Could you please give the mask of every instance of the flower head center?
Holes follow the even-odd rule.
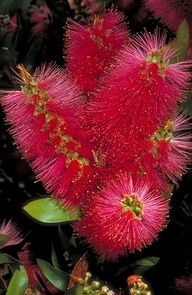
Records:
[[[137,218],[141,218],[142,217],[143,205],[141,201],[139,200],[137,195],[133,193],[134,194],[123,194],[123,198],[121,202],[122,208],[123,206],[124,211],[130,211],[135,214],[135,215]]]
[[[157,64],[160,70],[162,70],[168,65],[169,61],[168,60],[167,61],[165,56],[166,50],[166,48],[162,47],[164,48],[159,48],[161,49],[151,51],[148,55],[147,60],[149,63],[153,63]]]
[[[174,137],[173,134],[174,131],[173,126],[173,122],[172,120],[168,120],[164,126],[159,127],[159,128],[151,137],[152,140],[158,142],[161,140],[169,141]]]

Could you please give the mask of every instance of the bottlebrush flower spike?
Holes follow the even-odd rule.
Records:
[[[112,69],[103,79],[101,83],[100,88],[95,94],[94,99],[92,99],[85,113],[85,120],[88,125],[92,127],[92,135],[95,149],[100,148],[109,158],[114,160],[116,164],[120,163],[132,155],[138,158],[138,148],[140,148],[140,141],[144,139],[155,131],[162,122],[172,115],[173,110],[181,99],[188,86],[188,81],[190,77],[190,62],[184,62],[172,63],[171,59],[176,54],[172,44],[166,44],[166,33],[161,35],[158,30],[154,34],[146,33],[142,36],[138,35],[132,40],[132,45],[122,50]]]
[[[168,0],[164,1],[158,0],[146,0],[144,1],[149,10],[153,11],[155,14],[161,18],[162,22],[173,30],[177,30],[180,25],[184,19],[187,21],[189,29],[190,36],[188,52],[187,53],[187,57],[192,57],[192,40],[191,42],[192,36],[192,19],[191,17],[192,13],[192,9],[191,0]]]
[[[106,11],[102,14],[93,16],[93,20],[87,25],[82,25],[70,20],[68,24],[68,28],[66,34],[66,40],[67,44],[66,48],[67,62],[68,68],[74,77],[76,82],[81,88],[85,92],[93,91],[97,84],[107,65],[108,67],[124,44],[129,43],[129,36],[124,19],[123,15],[113,10]]]
[[[36,266],[36,261],[33,255],[30,251],[30,243],[25,243],[23,247],[17,254],[20,261],[25,268],[27,272],[28,278],[28,287],[24,294],[25,295],[46,295],[48,290],[51,294],[58,294],[59,292],[45,277],[37,264]],[[46,285],[46,289],[45,291],[45,287]]]
[[[113,181],[108,183],[91,201],[91,203],[84,209],[84,215],[81,220],[77,222],[76,229],[81,235],[85,236],[90,243],[94,248],[102,257],[110,260],[114,260],[120,255],[126,254],[128,248],[132,252],[136,250],[140,250],[151,243],[156,238],[158,233],[166,226],[166,217],[168,213],[168,202],[162,197],[158,191],[152,190],[148,184],[142,182],[134,181],[126,175],[122,175]]]
[[[0,226],[0,235],[7,237],[7,238],[3,244],[2,243],[1,248],[3,248],[9,246],[16,245],[22,242],[23,240],[23,238],[20,232],[15,225],[10,219],[8,222],[4,221]]]
[[[162,21],[172,29],[174,30],[177,29],[180,24],[185,17],[191,24],[191,15],[192,13],[191,0],[169,0],[165,1],[157,0],[146,0],[144,1],[149,10],[150,9],[155,12],[156,15],[161,17]]]
[[[32,31],[33,34],[37,34],[37,33],[45,31],[47,28],[52,19],[52,14],[49,8],[46,4],[47,3],[45,3],[40,6],[32,5],[30,6],[28,12],[29,10],[30,22],[31,22],[33,26],[31,31]]]
[[[178,178],[181,178],[182,174],[186,172],[186,166],[191,162],[192,148],[192,136],[189,132],[192,127],[191,118],[189,118],[185,115],[181,114],[176,116],[171,120],[169,120],[162,126],[151,136],[151,140],[153,144],[151,148],[151,153],[158,163],[158,167],[160,167],[163,176],[165,176],[169,179],[176,183]]]
[[[90,161],[91,153],[86,144],[86,148],[80,143],[79,139],[84,140],[77,118],[78,118],[77,101],[81,99],[79,90],[73,84],[69,76],[68,77],[64,71],[50,65],[44,66],[36,71],[33,77],[21,66],[18,66],[21,76],[21,91],[11,91],[1,99],[8,119],[11,125],[11,132],[17,144],[18,144],[26,159],[30,161],[32,167],[36,173],[37,179],[42,181],[47,191],[60,198],[63,203],[76,206],[82,199],[82,194],[81,190],[84,185],[84,176],[88,176],[90,169]]]
[[[27,272],[28,278],[28,287],[24,294],[25,295],[37,295],[56,294],[60,294],[59,290],[57,289],[47,280],[42,272],[37,265],[25,265],[25,268]]]
[[[176,3],[180,1],[174,0],[173,1],[171,0],[164,1],[158,0],[144,0],[145,3],[148,9],[155,12],[156,15],[161,17],[163,22],[167,25],[172,29],[174,30],[177,29],[177,28],[184,18],[184,16],[181,8],[179,10]],[[189,0],[185,1],[186,2]]]

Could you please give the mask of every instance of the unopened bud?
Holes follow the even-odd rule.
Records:
[[[106,286],[103,286],[101,289],[101,290],[103,293],[107,293],[109,290],[110,289]]]
[[[92,276],[93,275],[89,272],[86,272],[84,280],[86,282],[90,281],[89,280]]]
[[[98,281],[93,281],[91,285],[92,288],[97,289],[100,287],[100,282]]]
[[[83,288],[83,292],[88,293],[90,291],[90,287],[88,286],[84,286]]]

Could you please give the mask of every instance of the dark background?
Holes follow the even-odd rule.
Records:
[[[141,252],[120,259],[118,263],[114,264],[108,263],[98,264],[94,255],[85,245],[80,242],[78,250],[74,251],[69,262],[73,261],[76,254],[81,255],[86,250],[89,254],[90,267],[93,273],[102,279],[108,281],[114,286],[118,288],[125,285],[127,276],[131,274],[129,270],[119,275],[117,273],[123,267],[141,258],[148,256],[153,256],[160,257],[159,263],[152,269],[145,273],[145,277],[151,285],[157,295],[185,294],[179,292],[175,287],[175,279],[183,275],[192,276],[192,176],[190,168],[189,171],[183,178],[178,187],[174,189],[173,197],[171,202],[170,221],[167,228],[161,233],[158,241]],[[0,22],[0,89],[9,89],[14,87],[12,81],[11,72],[18,63],[23,63],[32,70],[42,62],[55,61],[58,65],[63,66],[65,62],[62,57],[63,53],[63,39],[65,28],[66,18],[71,17],[81,21],[89,16],[83,8],[75,10],[71,9],[66,0],[47,0],[46,3],[52,14],[45,29],[35,34],[31,33],[32,25],[29,20],[29,8],[37,1],[28,1],[28,4],[24,3],[28,9],[23,10],[23,6],[16,1],[1,0],[5,5],[0,4],[0,15],[17,15],[16,31],[7,31],[5,25]],[[61,261],[65,269],[69,270],[73,266],[64,260],[62,250],[58,236],[57,227],[51,226],[43,226],[33,221],[23,213],[22,207],[26,202],[35,197],[46,193],[40,183],[35,183],[34,175],[26,161],[22,159],[8,132],[8,128],[4,121],[4,116],[2,110],[0,112],[0,222],[11,219],[17,223],[19,227],[26,236],[26,240],[31,243],[31,252],[37,257],[50,261],[51,249],[51,243],[54,244]],[[162,24],[149,11],[145,10],[140,1],[135,1],[136,3],[123,10],[129,21],[129,27],[133,33],[142,31],[145,27],[152,32],[158,24],[163,29]],[[62,227],[67,236],[71,236],[71,227],[68,225]],[[174,37],[174,33],[169,30],[169,38]],[[108,3],[110,7],[110,0]]]

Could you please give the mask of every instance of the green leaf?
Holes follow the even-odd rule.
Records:
[[[147,257],[136,261],[135,264],[135,265],[146,266],[152,266],[156,265],[159,261],[160,259],[159,257],[151,256],[152,257]]]
[[[70,251],[71,247],[76,247],[75,240],[74,242],[73,238],[69,239],[64,233],[62,230],[61,226],[59,224],[58,226],[58,232],[60,240],[62,245],[66,251]]]
[[[84,294],[83,287],[82,285],[78,284],[76,285],[72,288],[66,291],[65,294],[66,295],[80,295]]]
[[[186,113],[191,116],[192,116],[192,92],[189,92],[186,97],[187,98],[183,100],[180,106],[181,107],[181,111],[185,112]]]
[[[183,61],[185,59],[189,44],[189,27],[186,20],[184,19],[177,30],[176,34],[176,38],[174,44],[175,48],[179,49],[178,50],[177,58],[179,61]]]
[[[22,266],[20,266],[14,273],[12,277],[7,290],[6,295],[24,295],[25,292],[28,286],[28,278],[27,273],[24,267]]]
[[[42,32],[39,33],[34,35],[31,41],[30,47],[24,59],[23,64],[28,68],[29,66],[29,68],[33,65],[37,63],[37,61],[41,55],[42,53],[43,41],[44,43],[45,38],[44,33],[40,33]]]
[[[30,5],[32,1],[33,0],[21,0],[19,1],[20,3],[21,1],[20,8],[22,11],[26,12]]]
[[[23,208],[23,209],[29,216],[38,221],[45,223],[52,223],[71,222],[77,220],[80,216],[80,210],[78,209],[73,209],[61,207],[61,206],[58,201],[54,199],[49,197],[50,198],[42,198],[34,200],[26,204]]]
[[[19,263],[19,261],[9,255],[3,253],[1,254],[0,255],[0,264],[6,264]]]
[[[152,268],[159,262],[160,258],[158,257],[150,256],[152,257],[147,257],[139,260],[135,262],[134,267],[133,273],[136,274],[141,275],[146,271]]]
[[[10,237],[6,235],[2,234],[0,234],[0,249],[3,248],[10,239]]]
[[[57,256],[54,245],[52,243],[51,248],[52,246],[51,259],[52,263],[54,267],[60,269],[60,267]]]
[[[120,269],[118,271],[115,275],[116,276],[118,276],[130,270],[131,270],[132,275],[133,273],[136,274],[141,275],[146,271],[150,269],[156,265],[159,261],[160,258],[159,257],[151,256],[150,257],[146,257],[141,259]]]
[[[15,11],[18,7],[18,2],[20,1],[10,0],[0,0],[0,14],[8,14],[13,11]]]
[[[41,259],[37,259],[37,262],[41,270],[46,278],[57,288],[62,291],[64,291],[66,290],[68,285],[69,275],[61,270],[53,267],[52,265],[45,261]]]

